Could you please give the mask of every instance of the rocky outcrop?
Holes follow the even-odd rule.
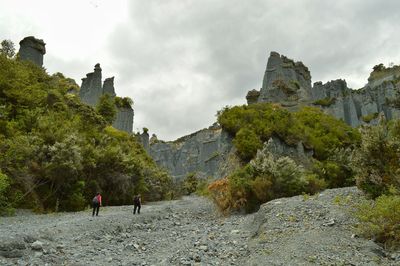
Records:
[[[147,152],[150,152],[150,142],[149,137],[148,130],[144,130],[144,132],[143,133],[139,135],[140,143],[141,141],[142,145]]]
[[[102,70],[100,66],[100,64],[96,64],[93,72],[86,74],[86,78],[82,78],[82,83],[80,91],[80,96],[82,101],[92,106],[95,106],[103,93],[102,80]]]
[[[287,144],[276,136],[272,136],[268,141],[264,143],[264,149],[260,152],[265,152],[267,151],[278,157],[289,157],[295,161],[295,162],[304,166],[309,166],[312,164],[311,159],[313,155],[313,150],[306,149],[302,143],[298,142],[295,146],[291,146]]]
[[[36,39],[35,37],[31,36],[29,36],[20,41],[19,58],[22,60],[27,60],[31,61],[37,65],[41,67],[43,66],[43,57],[46,52],[45,45],[44,41],[40,39]]]
[[[232,140],[230,136],[219,127],[215,125],[207,129],[204,129],[187,136],[181,138],[173,142],[166,142],[158,141],[153,143],[150,147],[150,154],[157,164],[168,170],[171,175],[178,179],[184,178],[190,173],[195,173],[200,177],[206,177],[210,176],[217,178],[224,176],[228,168],[227,163],[229,160],[229,155],[233,148]]]
[[[133,131],[133,127],[134,111],[132,108],[117,108],[117,112],[116,117],[112,125],[115,128],[130,133]]]
[[[286,57],[275,52],[271,52],[267,65],[258,102],[277,102],[286,103],[290,106],[292,102],[300,102],[309,100],[311,88],[311,76],[307,67],[301,62],[296,62]]]
[[[260,94],[257,101],[254,100],[257,91],[250,91],[246,97],[249,104],[256,102],[269,102],[279,103],[283,106],[288,107],[295,110],[304,105],[311,105],[320,107],[326,112],[354,127],[367,123],[376,123],[379,113],[387,119],[400,118],[399,99],[400,86],[399,82],[400,76],[400,67],[396,66],[391,68],[382,67],[374,69],[368,80],[368,84],[361,89],[357,90],[353,90],[348,87],[345,80],[338,79],[326,83],[316,82],[311,87],[311,76],[307,67],[301,62],[296,62],[286,57],[275,52],[271,52],[267,65]]]
[[[112,78],[107,78],[104,80],[103,87],[103,92],[104,94],[108,94],[115,98],[116,95],[114,85],[114,77],[110,77]]]
[[[88,73],[85,78],[82,78],[82,83],[79,94],[82,101],[92,106],[96,106],[100,98],[104,94],[108,94],[113,97],[117,97],[116,96],[114,85],[114,77],[109,78],[105,79],[102,86],[102,70],[100,64],[96,64],[94,68],[94,72]],[[116,117],[113,123],[113,127],[127,132],[131,133],[133,129],[133,124],[134,112],[132,108],[128,106],[121,107],[117,106],[117,112]]]

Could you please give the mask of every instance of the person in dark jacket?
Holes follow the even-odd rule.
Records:
[[[136,214],[136,209],[139,215],[140,214],[141,204],[141,199],[140,194],[139,194],[135,196],[133,201],[134,205],[133,215],[134,214]]]
[[[93,209],[92,216],[96,215],[95,214],[95,212],[97,217],[98,215],[100,206],[102,206],[102,198],[99,192],[97,192],[95,197],[94,197],[92,201],[92,205]]]

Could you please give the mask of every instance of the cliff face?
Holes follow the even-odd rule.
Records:
[[[108,94],[113,97],[117,97],[116,96],[114,85],[114,77],[109,78],[105,79],[102,86],[102,70],[100,64],[96,64],[93,72],[86,74],[86,78],[82,78],[82,84],[80,90],[80,96],[82,101],[94,107],[98,102],[99,98],[104,94]],[[131,133],[133,129],[133,124],[134,112],[132,108],[124,107],[118,107],[116,117],[112,127]]]
[[[225,175],[229,170],[229,157],[233,148],[232,139],[219,127],[216,126],[204,129],[190,135],[181,138],[173,142],[155,142],[150,145],[150,154],[157,164],[167,169],[175,178],[180,179],[185,177],[190,173],[195,173],[201,177],[206,177],[211,176],[215,178],[219,178]]]
[[[267,65],[260,94],[256,101],[257,90],[250,91],[247,96],[248,104],[256,102],[274,102],[290,108],[296,108],[306,105],[320,106],[326,113],[330,114],[354,127],[367,123],[376,123],[378,116],[382,116],[387,119],[400,118],[400,111],[394,103],[397,102],[400,90],[399,77],[400,79],[400,67],[376,69],[372,72],[367,84],[361,90],[353,90],[349,88],[344,80],[339,79],[325,83],[317,82],[311,86],[311,75],[307,68],[303,63],[294,61],[275,52],[271,52]]]
[[[112,125],[114,128],[131,133],[133,129],[133,126],[134,112],[132,108],[117,108],[117,112],[116,117]]]

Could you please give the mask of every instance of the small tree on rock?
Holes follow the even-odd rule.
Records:
[[[10,58],[14,57],[15,53],[15,48],[14,43],[10,40],[3,40],[1,43],[0,54],[4,55],[9,58]]]

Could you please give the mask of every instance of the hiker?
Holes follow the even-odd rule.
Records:
[[[141,201],[140,194],[139,194],[135,196],[133,201],[134,205],[133,215],[134,214],[136,214],[136,209],[139,215],[140,213],[141,205]]]
[[[96,216],[98,216],[100,206],[102,206],[102,198],[99,192],[97,192],[95,197],[93,198],[92,203],[93,211],[92,216],[94,216],[96,211]]]

